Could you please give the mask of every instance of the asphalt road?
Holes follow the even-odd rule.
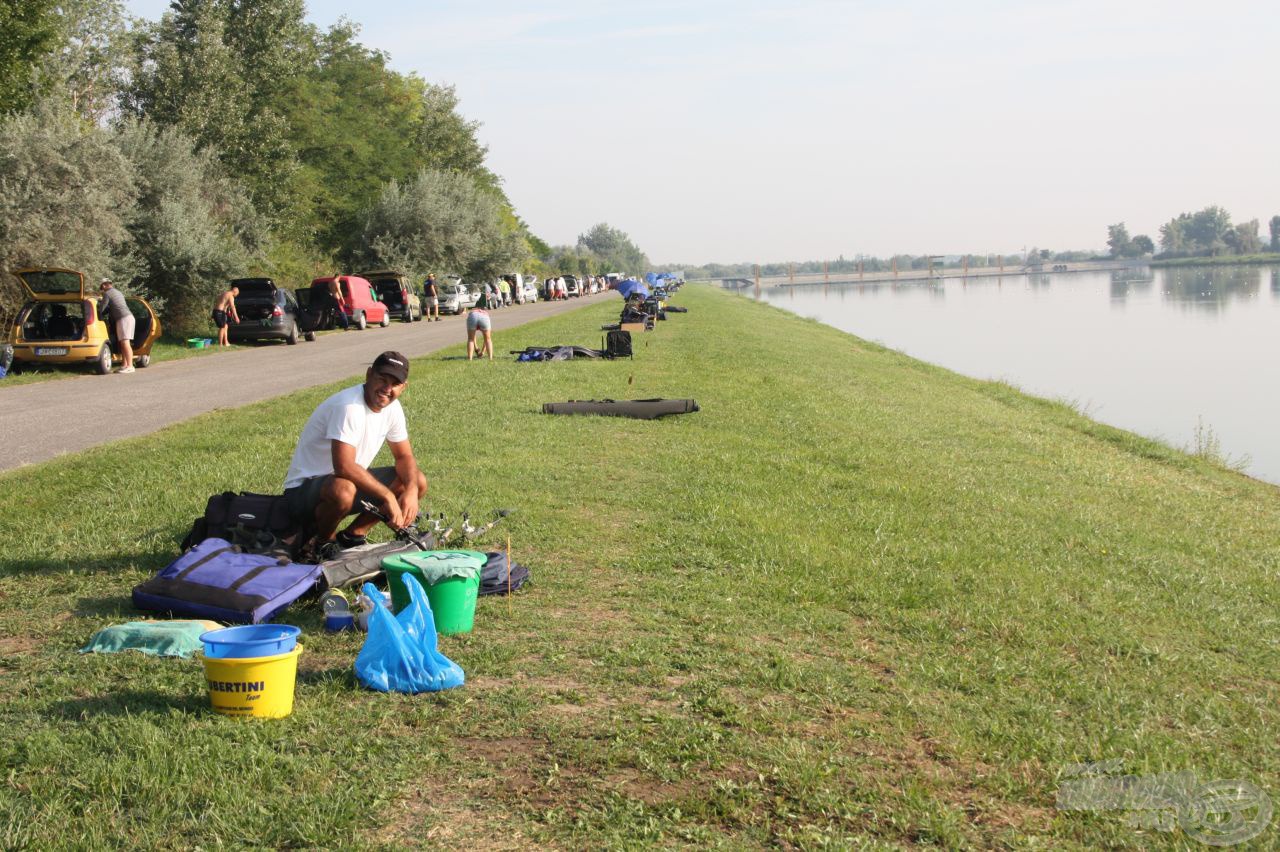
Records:
[[[361,374],[381,350],[398,350],[413,359],[466,340],[464,317],[444,317],[441,322],[393,323],[388,327],[324,334],[312,343],[235,346],[236,351],[212,356],[157,362],[132,374],[88,375],[8,388],[0,388],[0,472],[126,438],[144,435],[211,410],[232,408]],[[505,357],[498,331],[608,299],[619,301],[609,292],[576,299],[509,307],[491,313],[495,335],[495,357]]]

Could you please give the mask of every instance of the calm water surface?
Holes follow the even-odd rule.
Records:
[[[1219,441],[1221,451],[1234,461],[1249,460],[1244,469],[1253,476],[1280,484],[1280,268],[1242,267],[1142,270],[939,281],[931,283],[880,283],[768,288],[760,293],[764,301],[976,378],[1007,380],[1038,396],[1075,401],[1090,417],[1183,447],[1195,447],[1198,425]]]

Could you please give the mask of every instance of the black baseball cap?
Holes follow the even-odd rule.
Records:
[[[407,381],[409,368],[409,361],[402,353],[395,351],[386,351],[377,356],[372,365],[374,372],[385,374],[395,378],[400,385]]]

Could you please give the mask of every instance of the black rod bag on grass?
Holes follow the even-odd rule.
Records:
[[[383,543],[371,543],[342,551],[333,559],[320,564],[323,588],[346,588],[377,580],[384,574],[381,564],[385,557],[407,552],[418,552],[419,548],[411,542],[397,540]],[[429,532],[426,536],[427,543],[434,545],[434,539]]]
[[[243,539],[237,543],[244,545],[260,534],[265,541],[282,540],[298,533],[298,525],[291,516],[286,498],[282,495],[268,495],[245,492],[226,491],[212,496],[208,499],[204,515],[196,520],[181,545],[183,552],[209,538],[232,539],[236,537]],[[262,551],[271,550],[270,546],[245,548]]]
[[[689,413],[701,410],[694,399],[607,400],[571,401],[560,403],[544,403],[541,410],[545,414],[575,414],[624,417],[649,420],[668,415]]]

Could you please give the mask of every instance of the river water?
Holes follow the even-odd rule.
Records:
[[[972,377],[1006,380],[1038,396],[1072,401],[1092,418],[1188,449],[1216,440],[1219,452],[1252,476],[1280,484],[1280,267],[1231,266],[1210,268],[1146,269],[940,280],[932,282],[816,285],[764,288],[760,298],[777,306]]]

